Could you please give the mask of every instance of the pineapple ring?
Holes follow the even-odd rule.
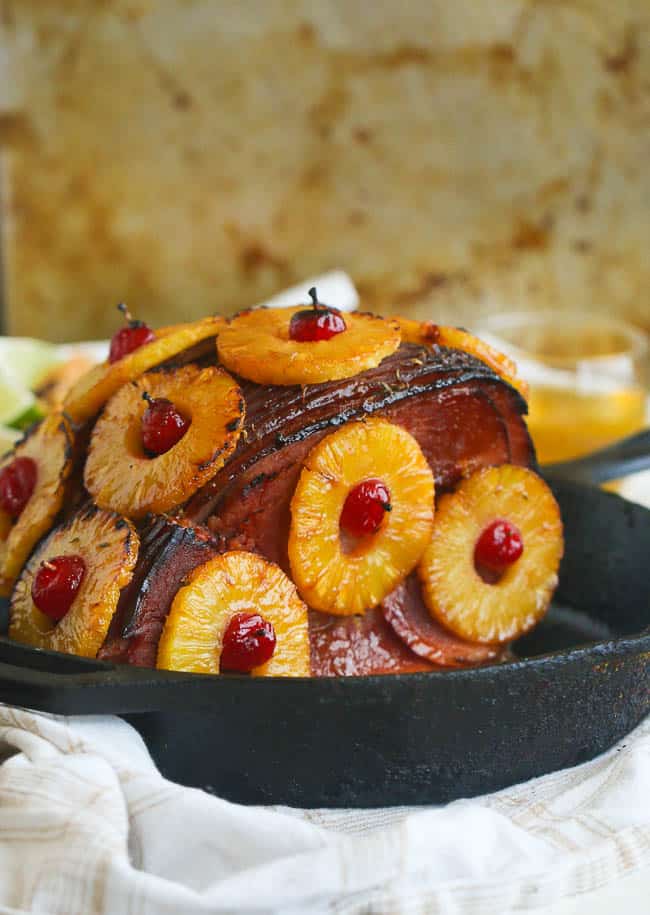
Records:
[[[415,568],[431,536],[434,512],[434,481],[432,472],[417,442],[405,429],[381,419],[370,419],[362,422],[351,422],[322,440],[308,455],[291,503],[291,522],[288,550],[293,577],[302,596],[312,608],[338,615],[359,614],[376,606]],[[391,511],[386,514],[378,531],[370,537],[362,538],[350,552],[344,549],[340,532],[340,517],[347,495],[359,482],[379,477],[390,491]]]
[[[138,535],[130,522],[114,514],[93,507],[81,512],[64,524],[53,530],[28,561],[17,582],[11,599],[9,633],[11,638],[36,647],[91,657],[95,657],[104,640],[122,590],[131,580],[139,549]],[[62,555],[80,554],[86,563],[86,572],[70,609],[57,624],[35,607],[31,594],[33,581],[43,561]]]
[[[82,423],[97,414],[101,408],[124,384],[135,380],[147,371],[203,340],[217,335],[226,320],[220,317],[209,317],[195,322],[161,328],[155,331],[156,339],[133,351],[114,363],[104,362],[93,367],[76,382],[65,397],[64,410],[74,423]]]
[[[557,583],[559,563],[563,553],[563,529],[558,505],[549,487],[537,474],[526,468],[507,464],[480,470],[461,483],[455,493],[443,496],[438,505],[432,538],[418,569],[423,586],[423,597],[433,618],[465,640],[485,644],[507,642],[524,634],[544,616]],[[481,533],[492,522],[502,517],[519,527],[525,550],[521,557],[506,569],[497,583],[488,585],[475,570],[474,550]]]
[[[218,675],[224,634],[232,615],[241,612],[258,612],[274,626],[277,640],[275,652],[267,662],[251,671],[253,676],[310,676],[310,656],[307,609],[299,597],[294,585],[278,566],[250,552],[231,551],[217,556],[195,569],[186,585],[176,594],[159,643],[157,665],[159,669]]]
[[[99,507],[108,509],[137,520],[150,512],[162,514],[183,503],[222,467],[237,445],[244,418],[245,405],[239,386],[225,371],[214,366],[202,368],[190,364],[172,372],[153,372],[122,388],[111,398],[93,430],[84,474],[85,485]],[[142,445],[141,422],[148,403],[142,398],[145,392],[152,398],[168,398],[191,424],[182,439],[167,452],[152,458],[146,456]]]
[[[231,371],[259,384],[280,385],[312,384],[351,377],[367,369],[375,367],[387,356],[394,352],[400,344],[400,332],[396,322],[364,313],[347,313],[343,316],[348,329],[327,340],[315,342],[300,342],[289,339],[289,327],[292,316],[307,306],[282,308],[258,309],[243,312],[232,320],[219,336],[217,343],[219,359]]]
[[[0,508],[0,596],[8,596],[16,578],[34,546],[50,528],[62,505],[64,494],[64,484],[72,469],[72,439],[69,425],[60,413],[52,413],[44,419],[40,425],[0,461],[0,470],[12,463],[15,458],[28,457],[35,461],[37,468],[37,479],[33,493],[19,517],[14,521]]]
[[[517,364],[511,358],[463,329],[447,326],[438,325],[432,322],[421,322],[400,317],[394,317],[400,328],[403,342],[427,345],[438,345],[467,352],[486,364],[499,376],[518,391],[526,401],[529,396],[529,387],[527,382],[518,376]]]

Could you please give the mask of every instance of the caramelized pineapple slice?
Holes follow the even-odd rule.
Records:
[[[434,512],[434,482],[431,470],[417,442],[405,429],[381,419],[370,419],[364,422],[351,422],[322,440],[309,454],[292,500],[289,557],[294,580],[302,597],[315,609],[339,615],[362,613],[378,605],[417,564],[430,538]],[[373,480],[382,482],[388,492],[390,505],[377,529],[366,535],[350,537],[340,524],[351,493],[359,492],[360,484]]]
[[[259,384],[280,385],[312,384],[350,377],[375,366],[398,348],[400,341],[400,332],[396,322],[364,313],[347,313],[343,315],[347,329],[326,340],[301,342],[289,338],[289,327],[292,315],[304,310],[304,306],[295,307],[251,310],[237,316],[221,331],[217,343],[219,359],[231,371]]]
[[[558,580],[559,563],[563,553],[563,529],[558,505],[548,485],[532,470],[512,465],[481,469],[461,483],[455,493],[443,496],[438,505],[432,538],[418,568],[423,587],[423,597],[433,618],[463,639],[484,644],[503,643],[519,637],[539,622],[546,612]],[[523,552],[497,574],[485,575],[476,563],[477,546],[484,532],[502,520],[517,528]]]
[[[469,353],[486,364],[499,376],[518,391],[527,400],[529,396],[529,387],[526,381],[518,375],[516,363],[509,357],[463,329],[447,326],[438,325],[432,322],[421,322],[400,317],[394,317],[400,328],[403,342],[427,345],[438,345],[452,349],[458,349]]]
[[[60,413],[52,413],[10,452],[0,460],[0,474],[17,459],[28,459],[35,463],[35,481],[32,493],[20,514],[16,517],[11,516],[0,507],[0,596],[8,596],[19,572],[33,548],[49,529],[62,506],[65,484],[72,467],[72,434],[68,423]]]
[[[225,323],[224,318],[212,316],[195,322],[161,328],[155,331],[155,339],[113,363],[105,362],[95,366],[82,376],[67,393],[64,403],[65,414],[75,423],[81,423],[95,416],[101,408],[124,384],[134,381],[147,371],[186,350],[205,339],[216,336]]]
[[[28,561],[17,582],[11,598],[9,635],[15,640],[37,647],[94,658],[104,640],[122,589],[130,582],[137,557],[139,545],[138,535],[130,522],[114,514],[92,507],[82,511],[64,524],[53,530]],[[52,559],[71,556],[80,557],[85,565],[85,573],[69,609],[57,623],[37,608],[32,595],[34,580],[40,569]]]
[[[275,652],[266,663],[252,670],[253,676],[310,676],[307,609],[298,596],[295,587],[279,567],[255,554],[242,551],[232,551],[215,557],[195,570],[191,575],[188,583],[175,597],[159,643],[157,668],[206,674],[219,674],[224,633],[233,615],[244,612],[258,613],[273,625],[276,637]]]
[[[98,506],[137,520],[149,512],[164,513],[183,503],[221,468],[236,447],[244,417],[245,405],[239,386],[225,371],[216,367],[201,368],[189,364],[172,372],[152,372],[121,388],[107,404],[93,431],[84,476],[85,484]],[[153,399],[168,399],[191,425],[174,448],[151,458],[145,453],[142,440],[142,420],[148,404],[143,395]]]

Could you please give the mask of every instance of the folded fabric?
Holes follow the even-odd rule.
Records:
[[[294,913],[303,912],[378,913],[447,912],[503,915],[513,910],[533,911],[544,903],[587,891],[650,866],[650,718],[622,743],[595,761],[485,797],[460,801],[441,808],[334,811],[244,807],[166,781],[155,768],[137,732],[120,719],[108,716],[64,718],[0,706],[0,893],[2,911],[81,915],[127,913]]]

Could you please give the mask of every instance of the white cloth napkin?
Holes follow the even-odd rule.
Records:
[[[61,718],[0,706],[0,851],[0,904],[2,912],[46,912],[52,915],[143,915],[211,913],[390,913],[396,915],[425,912],[483,915],[528,911],[570,895],[586,893],[617,878],[650,867],[650,719],[614,749],[593,762],[479,799],[459,801],[442,808],[333,811],[243,807],[167,782],[155,768],[139,736],[127,723],[113,717]]]

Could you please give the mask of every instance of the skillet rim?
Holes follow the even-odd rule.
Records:
[[[118,675],[120,685],[128,685],[129,679],[136,685],[144,680],[158,681],[162,684],[175,682],[244,683],[260,682],[266,685],[292,683],[299,684],[329,682],[360,685],[398,682],[403,683],[429,680],[440,682],[451,680],[479,679],[486,676],[514,675],[523,670],[553,667],[592,658],[606,660],[612,656],[617,660],[631,656],[647,654],[650,661],[650,626],[638,633],[604,640],[590,641],[568,648],[563,648],[530,657],[472,667],[372,675],[251,678],[242,674],[200,674],[191,672],[162,670],[87,658],[30,646],[14,641],[5,635],[0,635],[0,646],[14,647],[35,657],[52,658],[53,662],[62,660],[79,665],[79,671],[60,671],[46,670],[0,660],[0,672],[8,667],[32,673],[36,677],[52,677],[61,682],[67,680],[81,683],[95,674],[103,678],[96,685],[116,686],[109,675]]]

